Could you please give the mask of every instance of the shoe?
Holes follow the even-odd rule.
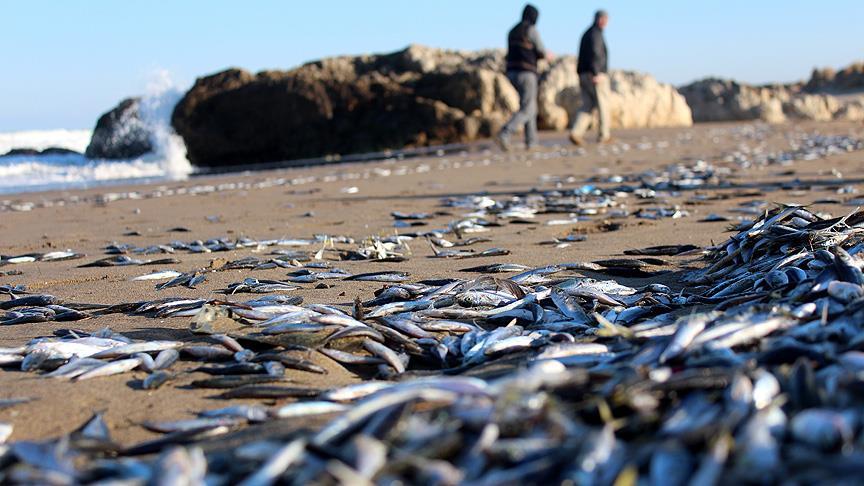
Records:
[[[569,139],[572,143],[574,145],[581,147],[585,146],[585,143],[583,139],[573,133],[569,133]]]
[[[504,133],[499,133],[496,137],[496,141],[500,149],[505,152],[509,152],[511,150],[511,146],[510,142],[509,137],[503,134]]]
[[[540,144],[535,142],[536,143],[526,143],[526,150],[529,151],[534,151],[539,150],[541,146]]]
[[[598,143],[601,144],[610,144],[615,142],[615,139],[610,136],[609,137],[603,138],[602,137],[598,139]]]

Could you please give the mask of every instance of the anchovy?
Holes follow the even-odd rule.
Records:
[[[693,316],[679,323],[672,340],[660,356],[658,361],[662,364],[679,357],[686,351],[693,341],[705,328],[708,323],[708,319],[704,316]]]
[[[223,376],[230,375],[263,374],[267,373],[262,364],[245,362],[227,365],[217,366],[204,366],[196,368],[195,371],[201,372],[211,375]]]
[[[166,270],[164,271],[159,271],[137,277],[136,277],[131,280],[136,281],[163,280],[172,279],[181,275],[181,273],[176,271],[170,270]]]
[[[459,271],[466,272],[489,273],[501,273],[520,272],[531,269],[528,266],[513,263],[502,263],[498,264],[491,264],[472,267],[462,269]]]
[[[230,417],[241,418],[253,422],[262,422],[267,420],[270,414],[267,408],[259,405],[236,405],[217,409],[207,410],[198,413],[199,417],[209,418]]]
[[[154,370],[163,370],[168,368],[172,366],[179,358],[179,352],[175,349],[166,349],[159,352],[154,359],[154,363],[153,366]]]
[[[269,414],[273,417],[282,419],[306,417],[311,416],[344,412],[348,408],[346,405],[329,401],[307,401],[305,402],[298,402],[285,405],[271,410]]]
[[[357,400],[380,391],[394,386],[394,383],[379,381],[370,381],[366,382],[326,391],[321,394],[319,398],[323,400],[339,402],[349,402]]]
[[[244,420],[234,417],[206,417],[204,418],[192,419],[168,422],[160,422],[144,421],[141,425],[148,430],[161,433],[187,432],[191,430],[199,430],[203,428],[228,427],[234,427],[241,424]]]
[[[307,359],[300,358],[283,353],[260,353],[252,359],[253,362],[264,361],[277,361],[287,368],[288,368],[319,374],[326,374],[328,373],[326,369]],[[327,350],[332,351],[326,348],[319,349],[319,351]]]
[[[221,346],[209,345],[187,345],[180,348],[180,351],[189,355],[195,358],[210,360],[228,359],[233,358],[234,352]]]
[[[377,282],[386,282],[399,283],[407,280],[411,275],[406,272],[375,272],[371,273],[367,273],[354,275],[346,277],[344,280],[368,281]]]
[[[363,347],[372,354],[382,359],[398,373],[404,373],[406,368],[397,354],[391,349],[375,341],[368,339],[364,339],[363,343]]]
[[[163,370],[158,370],[149,374],[142,382],[142,388],[146,390],[157,389],[170,380],[174,377],[174,375]]]
[[[90,369],[81,374],[76,377],[76,381],[81,381],[94,378],[122,374],[137,368],[140,364],[140,360],[135,358],[130,359],[125,359],[104,364],[101,366]]]
[[[14,298],[4,302],[0,302],[0,310],[7,310],[22,307],[44,306],[64,303],[61,299],[51,295],[30,295],[30,296]]]
[[[225,392],[218,396],[218,398],[226,399],[243,398],[269,398],[273,399],[284,398],[309,398],[317,396],[321,391],[315,388],[297,387],[288,387],[255,384],[241,386]]]
[[[135,343],[111,348],[92,355],[93,358],[100,359],[109,359],[122,357],[140,353],[146,353],[162,351],[168,349],[176,349],[183,345],[178,341],[148,341],[150,342]]]
[[[374,365],[386,363],[385,359],[375,356],[365,356],[357,355],[335,349],[325,348],[318,349],[318,351],[337,362],[344,364],[360,365]]]
[[[298,438],[288,443],[271,456],[263,466],[254,473],[239,483],[238,486],[260,486],[269,485],[275,483],[282,474],[290,467],[302,458],[303,454],[306,450],[307,440],[303,438]]]

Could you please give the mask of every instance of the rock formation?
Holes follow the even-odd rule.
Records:
[[[609,106],[612,128],[628,128],[674,126],[690,126],[692,122],[691,112],[684,98],[670,85],[659,83],[649,75],[628,71],[612,71],[610,75],[611,91]],[[551,67],[543,73],[540,84],[539,95],[540,126],[547,129],[562,130],[567,128],[581,105],[579,79],[576,70],[576,57],[566,56],[555,60]]]
[[[838,71],[830,68],[824,69],[814,69],[809,80],[804,87],[805,91],[813,93],[838,93],[857,92],[864,91],[864,61],[860,62],[854,63]]]
[[[56,156],[79,155],[83,155],[76,151],[61,147],[50,147],[40,150],[32,148],[14,148],[3,154],[0,154],[0,157],[33,156]]]
[[[287,71],[266,71],[255,74],[236,68],[200,78],[174,108],[170,124],[185,141],[190,162],[199,166],[232,166],[469,141],[494,135],[518,106],[518,96],[503,72],[504,53],[501,49],[471,52],[437,49],[414,45],[390,54],[327,58]],[[610,111],[612,128],[688,126],[696,122],[760,120],[776,124],[791,120],[864,120],[864,98],[854,95],[864,90],[864,62],[837,71],[816,69],[808,82],[785,85],[753,86],[735,81],[709,78],[679,88],[660,83],[649,75],[625,71],[611,71]],[[153,150],[152,136],[140,115],[140,100],[131,97],[100,118],[86,155],[92,158],[133,158]],[[566,130],[581,103],[575,56],[562,56],[549,63],[541,62],[538,124],[542,129]]]
[[[253,74],[235,68],[199,79],[175,108],[171,125],[185,140],[190,161],[195,165],[212,166],[238,165],[434,144],[464,142],[493,135],[518,106],[518,96],[503,72],[503,51],[468,52],[434,49],[415,45],[395,53],[371,56],[331,58],[313,62],[290,71],[269,71]],[[618,71],[612,74],[613,104],[612,110],[613,126],[633,127],[692,124],[689,111],[682,97],[671,86],[659,84],[649,76]],[[574,57],[565,57],[542,69],[540,91],[540,127],[561,129],[567,126],[580,101]]]
[[[140,98],[129,98],[122,101],[114,108],[100,117],[93,132],[90,143],[86,149],[85,154],[88,158],[115,159],[128,159],[141,156],[153,150],[153,145],[150,131],[142,119],[140,111]]]
[[[785,116],[783,112],[783,100],[778,98],[777,91],[771,88],[755,87],[729,80],[724,80],[713,78],[709,78],[679,88],[679,92],[683,95],[692,111],[694,122],[703,122],[753,120],[762,120],[771,123],[779,123],[785,121]]]
[[[828,121],[833,120],[864,121],[864,63],[856,63],[838,72],[831,70],[815,70],[807,83],[797,83],[785,85],[754,86],[734,81],[711,78],[695,82],[679,88],[689,104],[696,122],[758,120],[774,123],[798,120]]]

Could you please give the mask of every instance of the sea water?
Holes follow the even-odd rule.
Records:
[[[51,147],[66,148],[80,153],[77,154],[27,155],[0,157],[0,194],[65,189],[78,189],[102,185],[185,179],[194,171],[186,156],[186,149],[181,138],[170,127],[170,117],[174,107],[185,91],[175,85],[165,73],[159,73],[148,85],[141,103],[141,118],[151,131],[154,151],[138,158],[126,160],[111,160],[89,159],[83,155],[92,134],[91,130],[64,130],[25,131],[0,133],[0,156],[15,148],[27,148],[41,150]]]

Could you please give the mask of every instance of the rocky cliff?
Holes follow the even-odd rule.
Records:
[[[859,121],[864,120],[864,63],[857,63],[836,72],[830,69],[814,71],[809,81],[784,85],[755,86],[730,80],[711,78],[701,80],[679,88],[691,109],[695,122],[759,120],[774,123],[798,120],[808,120],[823,121],[836,120]]]
[[[328,58],[288,71],[268,71],[254,74],[235,68],[198,79],[173,112],[172,125],[185,142],[191,163],[201,166],[234,165],[435,144],[463,142],[493,135],[518,105],[518,97],[503,73],[503,51],[463,52],[414,46],[386,55]],[[690,109],[672,86],[660,84],[648,75],[629,72],[613,72],[612,126],[625,127],[691,125]],[[542,67],[540,90],[540,127],[564,129],[579,105],[579,90],[574,57],[564,57]]]

